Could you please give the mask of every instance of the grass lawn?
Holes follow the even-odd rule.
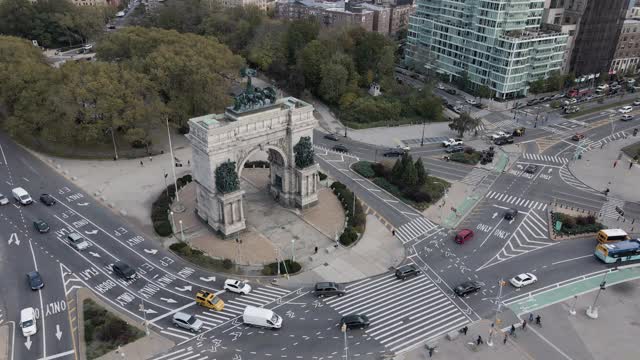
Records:
[[[170,249],[179,256],[185,260],[206,269],[220,272],[233,273],[234,263],[229,259],[224,259],[224,260],[212,258],[200,250],[192,248],[186,243],[181,242],[170,245]]]
[[[633,158],[637,155],[640,155],[640,142],[639,142],[632,144],[625,147],[622,150],[625,154],[632,158]]]
[[[135,341],[143,337],[145,333],[139,329],[128,324],[114,314],[108,311],[91,299],[85,299],[83,303],[84,329],[84,335],[86,346],[86,359],[94,359],[127,344]]]
[[[627,99],[622,101],[616,102],[610,104],[598,106],[584,110],[579,111],[574,113],[565,115],[564,117],[567,118],[574,118],[580,116],[597,112],[617,107],[622,107],[620,106],[628,105],[631,101]]]

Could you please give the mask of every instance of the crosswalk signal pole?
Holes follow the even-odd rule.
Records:
[[[487,343],[488,346],[493,346],[492,337],[495,330],[495,326],[498,320],[497,317],[501,307],[501,302],[502,290],[506,283],[506,282],[501,279],[499,281],[499,294],[497,300],[497,305],[496,312],[494,318],[494,320],[491,326]]]
[[[347,328],[346,323],[343,323],[341,327],[341,331],[343,332],[344,342],[344,356],[345,360],[348,360],[348,352],[347,333]]]

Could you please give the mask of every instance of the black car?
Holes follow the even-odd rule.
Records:
[[[481,287],[480,283],[479,283],[475,281],[466,281],[459,285],[454,289],[454,291],[458,296],[462,297],[474,292],[478,291]]]
[[[45,221],[41,220],[37,220],[33,222],[35,229],[40,233],[45,233],[49,232],[50,228],[48,224]]]
[[[369,327],[370,323],[369,319],[366,315],[358,314],[350,314],[352,315],[347,315],[342,318],[340,323],[342,327],[344,323],[348,329],[363,329]]]
[[[44,283],[42,278],[38,271],[34,271],[26,274],[27,276],[28,282],[31,289],[35,291],[36,290],[42,289],[44,287]]]
[[[530,106],[535,105],[541,102],[540,101],[539,99],[532,99],[527,102],[527,106]]]
[[[465,147],[461,145],[457,145],[455,146],[451,146],[445,149],[445,152],[448,153],[454,153],[463,152],[465,149]]]
[[[349,152],[348,148],[345,146],[341,144],[339,144],[332,147],[332,150],[339,152]]]
[[[400,267],[396,269],[395,274],[396,278],[403,280],[405,280],[405,279],[413,276],[417,276],[420,272],[420,270],[413,264],[409,264]]]
[[[315,284],[314,294],[319,297],[330,296],[335,296],[333,295],[342,296],[346,294],[343,286],[339,284],[332,282],[320,282]]]
[[[108,29],[116,29],[116,26],[112,24],[109,24],[108,27]]]
[[[390,149],[386,150],[383,154],[383,156],[388,157],[398,157],[404,155],[405,151],[404,150],[395,148],[396,149]]]
[[[48,206],[52,206],[52,205],[56,204],[56,201],[51,195],[47,194],[42,194],[40,197],[40,201],[44,204]]]
[[[132,268],[132,267],[125,263],[121,261],[119,261],[112,265],[112,268],[113,272],[122,278],[126,280],[131,280],[136,279],[137,275],[135,269]]]
[[[514,220],[518,213],[518,210],[516,209],[509,209],[505,212],[504,217],[504,219],[507,220]]]
[[[337,135],[333,134],[328,134],[324,135],[324,138],[330,140],[335,141],[339,141],[339,137],[338,139]]]
[[[497,145],[513,144],[514,142],[514,141],[513,137],[504,137],[494,140],[494,144]]]
[[[531,164],[527,166],[524,171],[529,174],[533,174],[538,170],[538,166],[533,164]]]
[[[446,90],[444,90],[448,93],[452,95],[456,95],[457,93],[458,92],[454,89],[450,88]]]

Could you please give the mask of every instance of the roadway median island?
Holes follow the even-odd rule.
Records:
[[[598,112],[625,105],[629,105],[630,101],[629,99],[624,100],[599,106],[595,106],[584,110],[575,112],[570,114],[565,114],[564,117],[569,119]]]

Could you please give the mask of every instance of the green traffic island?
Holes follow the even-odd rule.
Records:
[[[231,259],[218,259],[209,256],[201,250],[193,248],[185,242],[180,242],[169,245],[169,249],[174,253],[186,261],[205,269],[217,272],[236,273],[234,263]]]
[[[166,189],[162,191],[152,205],[151,218],[154,229],[157,235],[164,237],[167,237],[173,234],[173,230],[169,216],[170,216],[171,204],[175,196],[175,185],[171,184]],[[176,180],[178,190],[182,188],[192,181],[192,176],[188,174]]]
[[[84,338],[87,359],[96,359],[110,352],[135,341],[145,336],[144,331],[130,325],[91,299],[85,299],[82,304],[83,308]]]
[[[464,151],[447,155],[445,156],[451,161],[457,162],[470,165],[475,165],[479,163],[482,157],[482,153],[470,147],[465,147]]]
[[[361,202],[355,197],[354,193],[343,184],[336,181],[331,184],[331,188],[340,201],[346,215],[346,223],[343,231],[339,238],[339,243],[346,247],[354,246],[364,232],[366,225],[366,213],[365,213]]]
[[[592,214],[581,215],[577,214],[570,214],[554,211],[551,214],[551,225],[554,239],[562,239],[579,237],[583,237],[586,235],[591,235],[595,236],[599,230],[604,229],[604,225],[596,221],[596,216]]]
[[[293,275],[299,272],[302,268],[301,264],[297,262],[290,259],[285,260],[264,265],[262,270],[262,274],[266,276],[289,275]],[[280,268],[278,273],[278,267]]]
[[[420,158],[414,162],[410,154],[405,154],[394,163],[390,161],[376,162],[360,161],[352,165],[352,169],[362,176],[370,180],[375,184],[411,206],[421,211],[438,202],[444,195],[446,191],[452,184],[444,180],[433,176],[429,176]]]

